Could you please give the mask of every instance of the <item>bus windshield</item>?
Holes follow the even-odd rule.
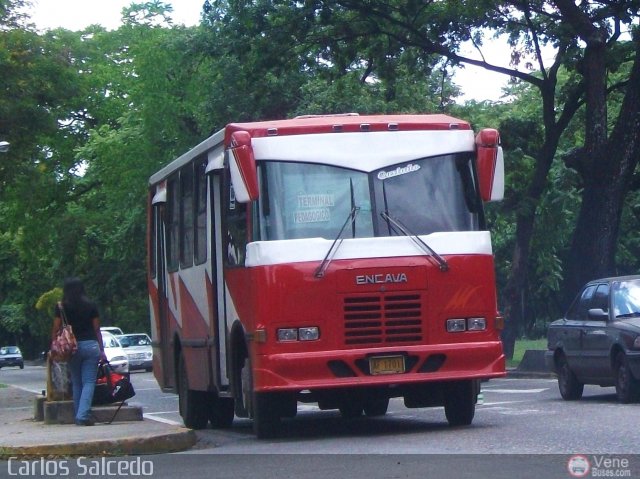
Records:
[[[416,160],[391,166],[369,173],[328,165],[289,162],[267,161],[260,162],[261,193],[258,210],[259,240],[280,240],[318,237],[334,239],[354,208],[359,209],[356,218],[343,232],[343,238],[355,238],[403,235],[381,216],[385,213],[399,221],[414,234],[427,234],[439,231],[461,231],[478,230],[480,208],[472,175],[470,154],[455,154]]]

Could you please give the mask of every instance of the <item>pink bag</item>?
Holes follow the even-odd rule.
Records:
[[[72,327],[68,322],[63,308],[62,303],[58,303],[62,318],[62,327],[53,341],[52,341],[50,349],[52,360],[60,362],[67,362],[77,350],[77,342],[72,330]]]

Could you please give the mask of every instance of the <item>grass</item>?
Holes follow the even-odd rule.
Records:
[[[547,350],[547,341],[545,337],[540,339],[532,340],[524,339],[516,341],[515,346],[514,352],[513,359],[507,361],[507,367],[517,367],[522,359],[526,350]]]

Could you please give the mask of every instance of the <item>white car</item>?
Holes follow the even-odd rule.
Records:
[[[121,374],[125,374],[129,372],[129,361],[126,353],[115,336],[105,331],[101,331],[104,347],[105,354],[113,371]]]
[[[151,342],[151,340],[147,334],[143,333],[133,333],[116,336],[128,357],[130,371],[141,369],[148,371],[146,372],[152,371],[153,363],[153,352]]]
[[[99,329],[103,332],[107,332],[117,336],[118,335],[122,335],[123,331],[119,327],[111,326],[104,326]]]

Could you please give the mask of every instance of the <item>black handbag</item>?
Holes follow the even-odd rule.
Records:
[[[108,362],[103,362],[99,364],[95,390],[93,400],[93,405],[101,405],[121,402],[109,423],[113,421],[126,400],[135,396],[135,390],[128,376],[114,372]]]

